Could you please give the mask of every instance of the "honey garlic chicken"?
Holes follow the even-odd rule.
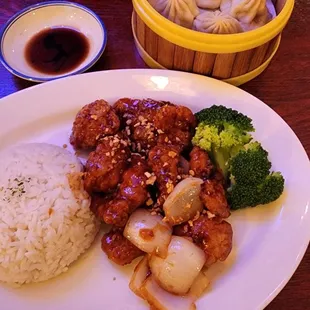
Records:
[[[178,152],[178,150],[171,146],[165,145],[159,145],[150,150],[148,159],[148,163],[150,167],[154,173],[156,177],[156,183],[158,187],[160,194],[157,202],[160,206],[164,203],[168,196],[173,190],[178,181],[178,172],[180,160],[180,155]]]
[[[213,172],[214,168],[214,167],[207,152],[196,146],[195,146],[190,153],[190,163],[189,161],[190,169],[194,172],[194,176],[202,179],[206,179],[210,177]]]
[[[196,120],[191,110],[186,107],[172,105],[168,105],[161,108],[156,115],[154,121],[155,127],[162,133],[158,139],[158,144],[170,144],[176,147],[181,151],[190,145],[193,134],[196,124]]]
[[[229,206],[227,201],[225,191],[222,183],[214,179],[207,179],[201,186],[200,198],[204,205],[206,209],[210,211],[213,214],[222,218],[229,218],[230,214]]]
[[[142,100],[136,99],[122,98],[117,101],[114,105],[114,109],[121,120],[126,133],[133,143],[133,150],[139,152],[148,150],[157,144],[158,133],[155,127],[154,123],[154,119],[159,109],[169,103],[160,101],[156,101],[151,99],[146,99]]]
[[[126,132],[132,141],[135,148],[134,150],[140,152],[146,152],[157,144],[168,144],[178,148],[180,151],[189,146],[191,141],[196,123],[195,117],[189,108],[180,106],[176,106],[168,102],[160,101],[156,101],[149,99],[141,100],[124,98],[117,101],[114,106],[116,112],[122,121]]]
[[[80,110],[76,116],[73,126],[72,133],[70,139],[70,143],[77,149],[94,149],[98,144],[100,139],[106,136],[115,134],[119,131],[120,125],[120,121],[118,117],[110,105],[106,101],[102,100],[98,100],[85,106]]]
[[[102,249],[107,255],[110,260],[119,265],[124,265],[129,264],[135,259],[140,256],[144,255],[144,253],[124,237],[122,230],[113,229],[108,233],[107,233],[102,237],[101,244]]]
[[[130,168],[124,172],[119,188],[115,195],[107,196],[103,198],[98,198],[94,202],[97,216],[107,224],[111,224],[119,227],[123,227],[126,225],[129,215],[137,208],[143,205],[149,197],[147,189],[148,184],[150,184],[148,175],[152,175],[148,172],[148,168],[144,159],[139,155],[135,155],[131,159],[132,163]]]
[[[128,159],[130,156],[130,151],[128,145],[128,141],[124,139],[121,135],[117,134],[118,135],[103,138],[100,142],[95,151],[91,152],[88,159],[85,167],[84,184],[85,188],[88,193],[99,192],[107,193],[113,191],[117,186],[121,180],[123,173],[127,167],[128,163]]]
[[[218,261],[223,261],[227,258],[231,251],[232,247],[232,241],[233,233],[231,225],[227,222],[219,218],[215,218],[209,219],[207,215],[201,215],[197,220],[192,222],[191,224],[187,223],[174,227],[174,234],[181,236],[185,236],[193,238],[194,243],[204,250],[207,258],[206,265],[209,266],[213,264]]]

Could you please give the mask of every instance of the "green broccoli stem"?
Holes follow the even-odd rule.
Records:
[[[216,164],[218,169],[220,169],[225,179],[226,181],[228,177],[228,172],[229,165],[228,167],[228,162],[230,158],[230,151],[226,149],[220,148],[218,149],[212,149],[212,154],[213,160]]]

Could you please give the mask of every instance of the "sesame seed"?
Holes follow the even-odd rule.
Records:
[[[130,119],[126,121],[126,124],[129,125],[132,123],[132,119],[131,121]]]
[[[169,151],[168,154],[169,157],[174,158],[177,156],[177,153],[172,151]]]
[[[158,134],[163,134],[165,132],[161,130],[162,129],[157,129]]]
[[[110,156],[110,152],[108,152],[107,151],[106,156]]]
[[[193,218],[193,222],[197,220],[200,216],[200,212],[198,211],[197,210],[195,217]]]
[[[209,219],[211,219],[215,217],[215,215],[209,211],[206,211]]]
[[[138,122],[133,126],[136,127],[140,126],[140,124],[142,123]]]
[[[149,206],[153,204],[153,200],[151,198],[146,201],[146,205]]]
[[[157,178],[155,177],[157,176],[151,176],[146,182],[147,185],[153,185],[155,182]]]
[[[192,176],[196,175],[194,174],[196,173],[192,170],[189,170],[189,174]]]
[[[125,153],[125,150],[121,150],[121,153]]]
[[[181,141],[180,138],[176,137],[176,141],[179,142]]]
[[[163,165],[163,167],[165,167],[169,165],[166,161]]]
[[[144,175],[148,178],[152,177],[150,176],[152,175],[148,172],[145,172]]]
[[[164,141],[167,142],[169,141],[168,137],[165,137]]]
[[[114,158],[112,161],[113,164],[116,164],[117,162]]]
[[[95,120],[99,119],[98,118],[98,116],[96,115],[91,115],[91,118]]]
[[[173,191],[174,187],[174,185],[168,181],[167,185],[166,183],[167,193],[169,194]]]

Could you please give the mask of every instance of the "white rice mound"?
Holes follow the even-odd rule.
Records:
[[[90,210],[90,198],[84,190],[81,177],[82,165],[75,156],[63,148],[53,145],[42,143],[32,143],[16,146],[0,153],[0,281],[12,284],[20,284],[44,281],[56,276],[68,270],[68,266],[90,247],[99,229],[99,224]]]

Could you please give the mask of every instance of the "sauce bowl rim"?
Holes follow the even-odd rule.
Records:
[[[101,18],[93,11],[87,7],[83,5],[76,3],[68,1],[46,1],[29,6],[19,11],[10,18],[4,25],[0,31],[0,61],[5,68],[10,72],[15,75],[23,79],[34,82],[45,82],[66,77],[82,73],[92,67],[99,59],[103,53],[106,47],[107,41],[107,30],[105,25]],[[5,39],[6,34],[13,24],[19,19],[25,15],[37,9],[51,6],[70,6],[76,8],[81,9],[88,13],[97,21],[100,26],[102,30],[103,36],[103,40],[100,48],[96,55],[80,69],[75,71],[74,70],[67,74],[59,75],[52,76],[44,78],[31,76],[20,72],[12,67],[6,60],[4,56],[3,50],[3,46]]]

